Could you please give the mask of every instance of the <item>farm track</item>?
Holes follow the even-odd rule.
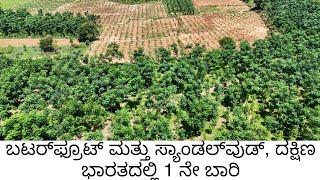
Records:
[[[101,23],[102,31],[99,39],[92,44],[88,51],[89,56],[98,55],[105,52],[107,45],[112,42],[119,44],[121,51],[125,54],[124,61],[128,60],[133,51],[142,46],[147,54],[152,55],[155,49],[159,47],[167,47],[174,43],[182,43],[183,45],[199,43],[204,45],[208,48],[219,48],[218,40],[226,36],[232,37],[239,42],[241,39],[246,40],[252,43],[256,40],[266,38],[268,29],[259,15],[251,10],[246,4],[239,0],[193,0],[196,7],[200,13],[192,15],[173,17],[167,14],[164,6],[161,2],[157,2],[135,5],[120,4],[102,0],[96,0],[94,1],[79,1],[75,3],[69,4],[60,9],[76,12],[90,12],[101,16]],[[201,13],[202,8],[208,7],[216,7],[216,9],[209,12]]]
[[[11,46],[13,47],[30,46],[38,46],[39,44],[39,40],[41,39],[33,38],[28,38],[24,39],[0,39],[0,47],[7,47]],[[55,44],[59,46],[67,46],[71,45],[70,40],[68,39],[54,39]],[[79,42],[75,41],[74,44],[79,44]]]

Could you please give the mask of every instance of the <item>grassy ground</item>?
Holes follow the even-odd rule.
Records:
[[[248,6],[253,7],[255,6],[254,0],[250,0],[247,2]]]
[[[3,8],[7,8],[5,9],[11,8],[15,8],[22,4],[27,3],[33,1],[31,0],[0,0],[0,6]]]
[[[77,0],[31,0],[30,2],[24,3],[22,7],[28,9],[43,9],[45,11],[50,11],[54,10],[59,7],[63,5],[68,3],[72,3],[76,1]],[[89,2],[95,0],[88,0]]]
[[[55,9],[67,3],[71,3],[77,0],[0,0],[0,3],[1,7],[6,9],[13,8],[18,8],[20,7],[28,9],[42,9],[46,11],[50,11]]]
[[[83,53],[87,50],[87,46],[84,44],[79,44],[81,45],[69,46],[64,46],[56,47],[56,51],[52,53],[45,53],[38,47],[14,47],[0,48],[0,54],[5,54],[7,57],[23,59],[30,58],[37,58],[47,56],[63,54],[68,54],[78,52]]]
[[[219,10],[220,9],[216,6],[206,6],[202,7],[201,6],[198,10],[197,8],[197,13],[201,14],[205,14],[214,12],[218,12]]]

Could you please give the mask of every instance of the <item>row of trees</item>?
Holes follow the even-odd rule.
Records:
[[[283,33],[290,33],[294,31],[301,31],[305,32],[309,34],[319,34],[320,30],[319,20],[320,18],[320,9],[319,2],[311,0],[307,0],[297,1],[296,0],[288,2],[284,0],[274,1],[269,0],[265,0],[260,4],[266,13],[268,17],[269,21],[271,21],[273,25],[277,28]]]
[[[12,10],[5,10],[0,8],[0,35],[8,37],[26,37],[43,36],[50,35],[64,37],[74,37],[78,38],[80,42],[90,41],[94,41],[99,34],[97,21],[98,17],[87,13],[83,15],[79,14],[75,15],[71,13],[67,12],[51,14],[52,13],[44,13],[40,10],[37,14],[33,15],[24,9]]]
[[[193,4],[192,0],[163,0],[164,5],[165,5],[167,10],[169,14],[176,15],[188,15],[195,14],[196,10]],[[113,0],[111,1],[124,3],[128,4],[132,4],[149,2],[156,1],[154,0]]]
[[[192,0],[163,0],[164,3],[168,12],[171,14],[176,15],[190,15],[195,14],[196,10],[193,4]]]

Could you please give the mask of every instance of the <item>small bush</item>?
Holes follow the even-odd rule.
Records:
[[[144,49],[140,47],[136,50],[134,50],[133,57],[134,60],[137,60],[141,58],[145,57]]]
[[[101,131],[96,131],[98,132],[90,132],[86,134],[85,139],[88,141],[102,141],[103,139],[103,135]]]
[[[155,53],[156,53],[156,56],[159,61],[165,61],[170,59],[171,55],[171,51],[170,51],[163,47],[161,47],[157,49]]]
[[[254,0],[255,5],[256,3],[256,8],[258,9],[262,9],[263,0]]]
[[[222,49],[236,49],[236,43],[232,38],[228,37],[225,37],[219,40],[219,45],[220,45]]]
[[[107,47],[106,53],[101,57],[109,61],[112,61],[114,59],[120,59],[124,57],[123,53],[119,50],[119,45],[115,43],[110,43]]]
[[[51,36],[47,36],[47,37],[40,39],[39,46],[40,47],[42,51],[47,52],[53,52],[55,50],[53,44],[53,37]]]

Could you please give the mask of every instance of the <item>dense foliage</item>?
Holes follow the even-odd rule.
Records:
[[[273,1],[269,0],[264,0],[261,6],[264,8],[269,20],[280,30],[284,33],[289,33],[298,30],[303,31],[309,34],[320,34],[320,22],[319,24],[320,16],[320,7],[319,3],[313,0],[301,0],[303,1],[292,0],[288,1],[284,0]]]
[[[319,5],[310,0],[265,0],[262,6],[269,19],[282,32],[263,40],[258,40],[251,46],[246,42],[242,42],[238,50],[231,38],[224,38],[219,42],[222,48],[208,51],[201,46],[197,46],[187,52],[182,48],[172,50],[159,48],[156,60],[144,55],[142,48],[134,52],[134,63],[126,64],[113,64],[95,59],[89,61],[79,53],[54,58],[28,59],[11,59],[0,54],[0,139],[102,139],[100,130],[107,127],[108,137],[115,140],[134,139],[188,139],[192,138],[211,139],[267,140],[290,139],[320,140],[320,50],[319,13]],[[118,56],[117,46],[113,44],[108,48],[107,57]],[[110,127],[105,126],[107,122],[112,122]],[[175,54],[186,54],[180,57]]]
[[[171,14],[176,15],[189,15],[194,14],[196,9],[195,8],[193,4],[192,0],[163,0],[163,1],[166,6],[167,11]]]
[[[0,33],[3,36],[17,37],[38,36],[42,36],[49,35],[67,37],[65,36],[75,37],[82,41],[91,41],[95,40],[98,35],[97,19],[98,17],[93,15],[87,14],[83,15],[79,14],[75,15],[69,12],[50,14],[52,13],[44,13],[40,10],[37,14],[33,15],[24,9],[15,10],[5,10],[0,8]]]

